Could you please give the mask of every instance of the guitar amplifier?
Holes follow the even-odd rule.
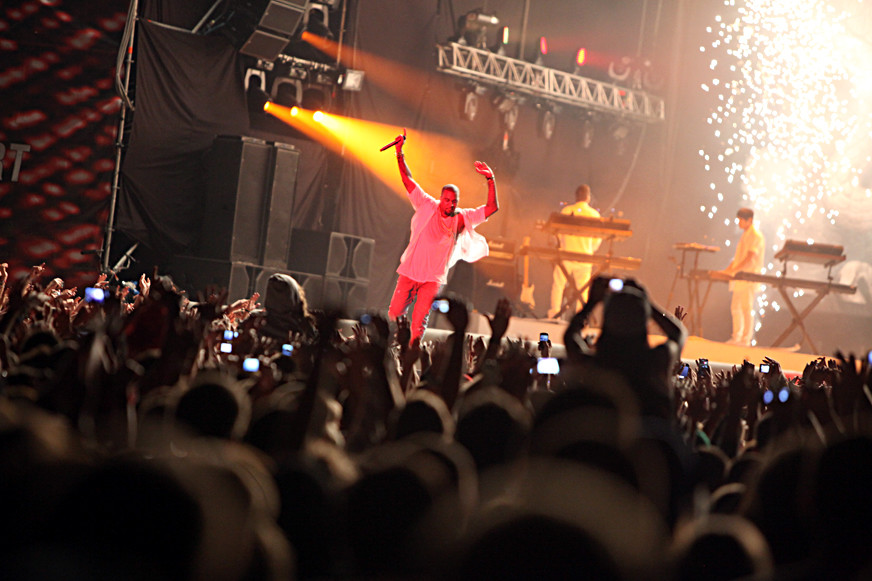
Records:
[[[489,249],[489,254],[487,258],[493,260],[498,260],[515,261],[515,241],[507,238],[493,238],[487,240]]]
[[[515,261],[495,259],[489,256],[474,263],[459,261],[454,267],[444,292],[454,294],[471,302],[471,307],[480,312],[493,312],[499,299],[505,297],[514,303],[520,296],[520,282]]]

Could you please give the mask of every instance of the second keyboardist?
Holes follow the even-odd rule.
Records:
[[[555,318],[563,312],[575,313],[582,306],[574,300],[576,304],[570,305],[568,309],[563,309],[563,298],[567,283],[567,279],[562,268],[555,265],[553,272],[553,282],[551,292],[550,308],[547,314],[548,318]],[[590,205],[591,193],[590,187],[586,184],[581,184],[576,190],[575,195],[577,201],[573,204],[564,206],[560,214],[582,217],[600,218],[600,213]],[[559,234],[560,249],[572,252],[591,255],[599,248],[602,239],[597,237],[566,234]],[[569,274],[573,277],[576,288],[585,287],[580,298],[587,300],[587,290],[585,286],[591,276],[592,270],[592,263],[565,261],[564,266]],[[569,293],[569,297],[575,298],[576,293]]]

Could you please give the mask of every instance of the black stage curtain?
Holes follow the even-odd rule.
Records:
[[[202,157],[218,134],[244,134],[248,129],[244,91],[236,52],[224,38],[200,36],[163,27],[153,22],[141,20],[138,29],[135,112],[132,133],[122,169],[123,185],[118,208],[118,228],[161,253],[173,253],[181,250],[194,241],[207,202],[204,198]]]

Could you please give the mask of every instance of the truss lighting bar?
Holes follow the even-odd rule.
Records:
[[[658,122],[665,120],[665,105],[662,99],[638,90],[634,90],[594,80],[504,56],[485,50],[452,42],[438,45],[438,67],[442,72],[496,88],[512,91],[570,106],[595,110],[647,122]]]

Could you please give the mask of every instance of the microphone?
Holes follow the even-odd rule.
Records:
[[[398,136],[395,140],[381,148],[379,151],[382,152],[401,143],[405,141],[406,137],[406,131],[404,127],[403,136]]]

